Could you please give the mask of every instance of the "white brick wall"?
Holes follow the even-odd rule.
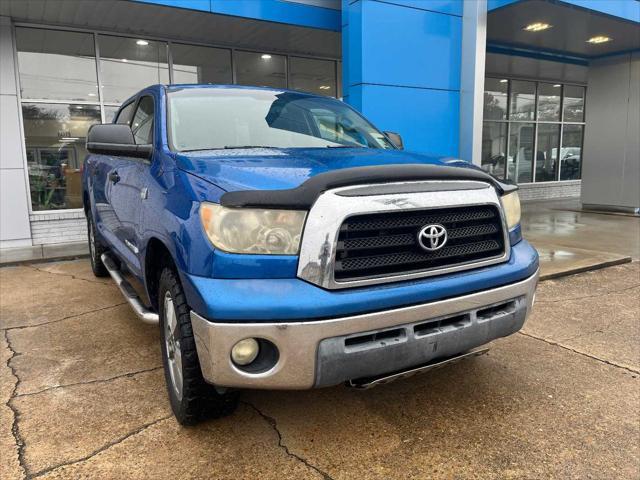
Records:
[[[86,221],[83,211],[70,211],[72,212],[40,213],[35,213],[30,215],[32,237],[34,245],[44,245],[65,243],[82,242],[87,240]]]
[[[579,197],[581,189],[581,180],[576,180],[574,181],[569,181],[542,183],[520,184],[519,195],[521,200],[527,201],[530,200],[539,200],[574,197]]]

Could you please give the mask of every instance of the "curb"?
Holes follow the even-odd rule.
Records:
[[[618,259],[596,263],[592,265],[574,268],[558,272],[541,275],[538,281],[544,281],[587,272],[602,269],[613,266],[629,263],[633,261],[631,256],[627,256]]]

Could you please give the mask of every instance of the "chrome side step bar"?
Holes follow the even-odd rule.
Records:
[[[399,379],[407,378],[452,364],[464,359],[479,356],[488,352],[491,348],[484,347],[467,352],[460,355],[436,361],[432,363],[418,367],[403,371],[378,377],[369,377],[347,381],[347,386],[357,389],[369,389],[379,385],[387,384]]]
[[[144,306],[135,290],[128,281],[124,278],[113,259],[108,253],[101,254],[101,259],[105,267],[127,301],[141,321],[148,324],[159,324],[159,316]]]

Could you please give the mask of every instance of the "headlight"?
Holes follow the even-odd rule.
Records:
[[[521,215],[521,210],[519,197],[517,192],[513,192],[508,194],[501,197],[501,199],[509,231],[512,229],[520,223]]]
[[[277,254],[294,255],[298,253],[301,235],[306,215],[305,211],[255,209],[243,208],[227,208],[217,204],[209,203],[202,203],[200,209],[201,221],[209,239],[216,248],[230,253],[253,254]]]

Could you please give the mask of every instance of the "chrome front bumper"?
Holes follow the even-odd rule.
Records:
[[[270,323],[221,323],[211,322],[192,311],[191,318],[203,376],[209,382],[222,387],[277,389],[303,389],[333,385],[358,378],[378,375],[411,368],[438,358],[452,356],[516,332],[521,328],[532,307],[538,276],[537,272],[531,277],[516,283],[467,295],[419,305],[325,320]],[[278,361],[271,369],[260,373],[248,373],[234,365],[230,356],[231,349],[238,341],[249,337],[263,338],[274,343],[279,351]]]

